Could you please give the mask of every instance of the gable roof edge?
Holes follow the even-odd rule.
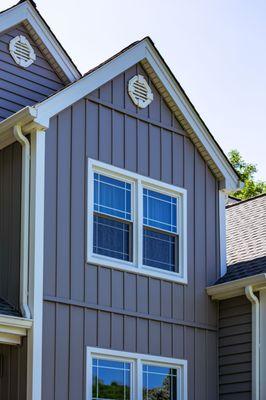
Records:
[[[172,98],[175,102],[191,128],[196,134],[198,138],[219,169],[226,180],[221,186],[220,189],[226,189],[227,191],[238,188],[240,183],[240,178],[230,163],[228,159],[219,145],[203,121],[183,89],[161,56],[151,40],[147,37],[147,59],[157,75],[159,76],[163,84]]]
[[[3,10],[0,14],[0,21],[1,31],[4,31],[26,21],[29,23],[48,50],[54,59],[61,68],[71,83],[82,77],[77,68],[69,56],[55,36],[36,8],[32,4],[30,1],[26,0],[24,2],[20,2],[16,5],[6,10]]]
[[[87,95],[97,88],[137,63],[146,60],[158,76],[160,81],[172,100],[191,127],[190,131],[194,133],[194,142],[198,148],[205,148],[205,158],[215,172],[220,182],[220,189],[235,190],[239,187],[239,178],[236,172],[233,168],[217,143],[201,119],[190,101],[153,44],[150,38],[146,38],[141,41],[135,43],[102,64],[97,68],[92,70],[77,81],[72,83],[42,102],[34,106],[37,112],[36,122],[43,126],[48,126],[51,117]]]

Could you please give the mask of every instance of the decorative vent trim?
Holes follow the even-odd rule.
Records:
[[[140,108],[144,108],[148,106],[153,100],[153,94],[145,78],[141,75],[136,75],[128,81],[128,92],[134,104],[138,106]]]
[[[16,63],[21,66],[26,68],[27,67],[31,65],[36,59],[36,55],[33,48],[32,47],[29,42],[24,36],[20,35],[18,35],[10,41],[9,46],[10,53]]]

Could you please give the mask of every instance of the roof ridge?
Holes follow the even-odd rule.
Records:
[[[252,197],[248,199],[242,200],[238,202],[231,204],[229,204],[225,207],[228,208],[229,208],[240,205],[247,202],[255,200],[264,196],[266,196],[266,193],[262,193],[262,194],[255,196]]]
[[[33,7],[37,9],[37,5],[35,1],[31,0],[20,0],[16,5],[26,2],[29,2]]]

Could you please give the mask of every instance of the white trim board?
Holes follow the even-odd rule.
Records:
[[[31,26],[39,37],[57,63],[61,68],[71,83],[75,81],[75,80],[79,79],[81,75],[74,64],[55,38],[38,13],[32,5],[27,1],[24,2],[5,11],[0,14],[0,28],[1,32],[11,28],[24,21],[28,21]]]
[[[260,350],[260,395],[259,399],[266,399],[266,382],[265,378],[266,364],[266,289],[260,291],[260,344],[259,342]]]
[[[199,141],[198,146],[204,148],[224,178],[225,182],[224,187],[229,190],[238,188],[239,184],[239,178],[215,141],[209,133],[191,104],[184,94],[182,90],[173,77],[157,51],[152,44],[150,40],[146,38],[122,53],[73,84],[69,86],[40,103],[35,106],[37,110],[38,114],[36,121],[42,125],[47,126],[51,117],[87,95],[99,87],[137,63],[146,60],[155,72],[179,110],[193,130]]]
[[[88,159],[88,172],[87,183],[88,187],[87,208],[88,212],[87,219],[87,262],[99,265],[107,266],[126,271],[145,275],[184,284],[187,284],[187,190],[153,179],[98,161],[92,159]],[[132,204],[133,246],[133,258],[132,262],[117,259],[93,253],[93,222],[94,182],[93,173],[97,172],[116,179],[120,179],[132,183]],[[154,190],[173,197],[177,198],[177,234],[179,237],[179,272],[164,271],[164,270],[143,265],[142,245],[143,235],[143,228],[142,191],[143,187]]]
[[[28,331],[32,326],[32,320],[16,317],[5,315],[0,315],[0,343],[4,344],[13,345],[21,345],[21,337],[26,336]]]
[[[133,375],[131,380],[133,391],[131,394],[131,400],[142,400],[142,370],[141,365],[144,363],[175,368],[176,368],[180,371],[179,380],[179,384],[177,400],[188,400],[188,375],[187,368],[188,370],[187,360],[171,358],[146,354],[142,354],[122,351],[113,350],[91,347],[87,347],[86,362],[86,399],[91,400],[92,398],[92,359],[93,357],[100,358],[123,360],[126,362],[132,362]]]
[[[37,131],[31,134],[31,195],[30,202],[31,206],[30,211],[30,238],[29,277],[29,306],[34,322],[33,326],[28,335],[28,357],[27,380],[27,400],[41,400],[42,380],[42,353],[43,313],[43,264],[44,242],[44,199],[45,161],[45,131]]]
[[[264,273],[255,275],[219,284],[212,286],[207,287],[206,290],[208,295],[211,296],[212,300],[222,300],[243,295],[245,295],[245,288],[248,286],[252,286],[253,290],[256,291],[263,289],[261,288],[266,288],[266,274]]]

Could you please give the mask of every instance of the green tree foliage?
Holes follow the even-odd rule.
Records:
[[[244,185],[244,188],[236,192],[232,192],[231,195],[242,200],[248,199],[261,194],[266,193],[266,181],[255,181],[254,176],[257,171],[257,168],[255,164],[247,163],[243,158],[238,151],[234,149],[229,152],[228,156],[231,163],[238,172]]]

